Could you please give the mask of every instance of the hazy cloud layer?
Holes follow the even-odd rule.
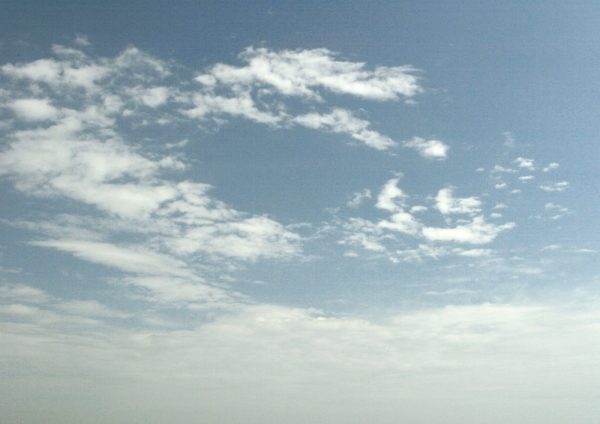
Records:
[[[324,316],[319,311],[270,305],[249,306],[238,312],[201,326],[171,330],[164,328],[125,329],[114,324],[129,317],[97,302],[69,302],[56,298],[39,301],[30,288],[12,286],[13,303],[1,307],[0,354],[3,358],[3,371],[10,371],[12,376],[30,373],[21,364],[36,363],[37,386],[24,381],[13,390],[36,394],[43,389],[40,384],[61,385],[57,396],[77,397],[80,390],[114,401],[119,416],[148,419],[155,413],[153,393],[168,388],[171,396],[161,400],[161,409],[174,408],[175,419],[196,410],[205,418],[212,418],[212,408],[232,419],[256,422],[278,415],[275,410],[261,418],[243,394],[249,386],[254,387],[253,396],[287,404],[289,396],[310,403],[314,414],[336,413],[328,390],[335,386],[335,399],[347,403],[346,408],[377,393],[377,409],[396,412],[414,403],[436,401],[442,411],[421,410],[420,416],[439,421],[456,407],[455,402],[445,403],[449,390],[460,398],[467,396],[480,406],[496,401],[499,396],[516,402],[525,396],[559,396],[570,406],[597,397],[597,379],[600,373],[596,358],[600,352],[600,341],[596,327],[600,319],[596,305],[592,301],[564,306],[524,303],[466,305],[405,312],[373,320]],[[66,368],[78,384],[71,385],[59,384]],[[5,411],[13,411],[4,396],[0,403]],[[302,389],[308,385],[318,391],[311,397]],[[123,396],[130,399],[126,408],[116,401]],[[91,406],[84,402],[77,409],[89,413]],[[110,382],[110,394],[106,391],[98,381]],[[46,394],[41,402],[54,401],[54,395]],[[179,400],[185,400],[188,406],[181,412]],[[131,398],[131,389],[145,395]],[[233,409],[224,407],[232,402],[238,405]],[[388,422],[382,411],[381,422]],[[92,416],[91,422],[102,422]]]

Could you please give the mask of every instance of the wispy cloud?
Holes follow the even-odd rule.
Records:
[[[354,193],[353,197],[350,201],[346,202],[348,207],[356,208],[360,206],[363,202],[364,200],[372,198],[371,197],[371,192],[369,189],[365,189],[361,191]]]
[[[554,162],[549,164],[545,167],[543,169],[544,172],[548,172],[554,169],[560,168],[559,167],[560,165],[558,163]]]
[[[351,137],[364,143],[368,146],[380,150],[384,150],[397,145],[391,138],[382,135],[377,132],[368,129],[370,122],[359,119],[353,116],[351,112],[343,109],[334,109],[331,113],[323,115],[315,113],[297,116],[291,121],[309,128],[318,129],[324,129],[336,133],[344,133],[350,135]]]
[[[265,48],[250,47],[238,56],[248,64],[242,68],[223,64],[214,65],[208,72],[197,77],[196,80],[209,88],[216,88],[219,84],[233,87],[239,90],[249,90],[255,88],[264,88],[275,91],[286,96],[295,96],[322,100],[322,94],[316,90],[320,88],[339,94],[346,94],[372,100],[397,100],[402,97],[407,98],[412,97],[422,91],[416,76],[412,75],[415,70],[409,66],[393,67],[377,67],[372,70],[367,70],[364,63],[352,62],[337,60],[337,55],[326,49],[273,51]]]

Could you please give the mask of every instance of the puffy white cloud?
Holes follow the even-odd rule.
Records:
[[[467,250],[438,245],[443,243],[486,244],[492,242],[501,232],[514,228],[516,223],[495,224],[486,222],[481,213],[481,202],[477,197],[461,198],[454,198],[452,194],[453,188],[441,189],[436,197],[436,207],[443,215],[456,214],[471,214],[471,220],[458,220],[452,227],[452,220],[446,219],[448,227],[436,227],[427,225],[412,214],[424,211],[427,207],[419,206],[413,207],[406,211],[408,197],[398,186],[399,178],[393,178],[386,183],[378,196],[376,207],[390,213],[390,217],[375,222],[360,218],[352,218],[342,225],[344,231],[340,244],[359,246],[368,251],[383,253],[393,262],[404,261],[420,261],[425,257],[435,258],[452,254],[463,256],[478,257],[489,256],[491,249],[475,249]],[[420,243],[417,248],[401,249],[393,248],[400,243],[404,244],[410,240],[396,240],[397,233],[411,237],[412,241],[427,240],[427,244]],[[501,218],[501,214],[491,214],[492,218]],[[505,207],[501,204],[498,208]]]
[[[467,250],[456,247],[452,248],[442,245],[448,243],[475,244],[489,244],[502,232],[513,228],[517,225],[512,222],[502,224],[488,223],[482,215],[482,202],[478,197],[457,198],[453,196],[453,187],[442,189],[437,193],[435,207],[442,215],[463,214],[470,215],[470,219],[461,219],[454,222],[448,216],[445,220],[448,227],[432,226],[415,217],[415,213],[426,211],[426,206],[408,206],[409,196],[398,186],[400,178],[393,178],[386,182],[378,196],[376,208],[389,212],[389,217],[375,222],[361,218],[351,218],[342,224],[343,234],[340,244],[357,246],[369,251],[384,254],[393,262],[406,261],[421,261],[426,257],[436,258],[448,255],[455,255],[471,257],[485,257],[491,254],[491,249],[475,249]],[[405,245],[426,240],[428,243],[419,243],[418,247],[398,249],[398,245]],[[490,217],[497,219],[501,218],[502,214],[494,213]],[[506,208],[504,204],[498,204],[496,209]],[[353,257],[357,254],[354,250]]]
[[[440,190],[435,198],[436,202],[436,208],[443,214],[474,214],[481,211],[481,202],[477,197],[461,198],[453,198],[453,188],[446,188]]]
[[[18,65],[8,64],[4,65],[0,68],[4,74],[18,78],[26,78],[35,81],[40,81],[48,83],[54,83],[59,80],[62,68],[60,62],[50,59],[42,59],[23,65]]]
[[[377,201],[376,208],[383,209],[392,212],[398,211],[405,206],[405,202],[408,197],[398,186],[399,178],[395,178],[389,180],[384,186],[378,196]]]
[[[58,115],[58,111],[55,107],[51,105],[49,99],[40,99],[31,98],[27,99],[18,99],[11,103],[10,106],[19,118],[29,121],[41,121],[53,119]]]
[[[414,137],[412,140],[403,142],[403,145],[407,147],[414,148],[418,151],[420,155],[426,158],[431,159],[446,159],[449,148],[446,144],[438,140],[426,140],[422,138],[418,137]]]
[[[535,170],[534,161],[533,159],[523,158],[524,157],[519,157],[512,163],[516,163],[520,168],[524,168],[531,171]]]
[[[157,107],[165,103],[170,95],[169,88],[165,87],[152,87],[154,88],[147,89],[141,96],[142,101],[147,105],[151,107]]]
[[[227,97],[209,94],[195,94],[193,97],[194,108],[181,111],[187,116],[191,118],[205,119],[208,116],[213,116],[223,114],[242,117],[258,123],[275,125],[281,122],[282,117],[276,115],[269,111],[262,111],[258,109],[253,99],[248,92],[236,93],[237,96]],[[312,127],[316,129],[321,127]]]

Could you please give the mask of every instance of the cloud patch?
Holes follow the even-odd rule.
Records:
[[[391,214],[385,219],[373,221],[362,218],[351,218],[342,225],[343,233],[341,244],[353,246],[359,246],[368,251],[386,254],[391,261],[419,261],[424,257],[435,258],[451,254],[470,257],[486,257],[492,252],[488,249],[474,249],[450,248],[439,244],[453,243],[479,245],[491,243],[500,233],[515,228],[516,224],[512,222],[502,224],[488,223],[482,213],[482,201],[477,197],[457,198],[453,196],[453,187],[439,190],[435,199],[435,207],[446,219],[447,227],[427,225],[423,219],[419,219],[413,214],[426,212],[427,208],[420,205],[409,207],[410,197],[399,186],[400,178],[392,178],[380,189],[375,208]],[[419,242],[418,247],[411,249],[400,249],[392,247],[400,242],[396,235],[403,235],[403,244],[410,240]],[[459,220],[453,225],[451,215],[469,215],[469,220]],[[502,218],[500,214],[491,214],[494,219]]]
[[[421,156],[430,159],[444,159],[447,157],[447,153],[450,147],[441,141],[437,140],[426,140],[422,138],[418,137],[414,137],[412,140],[403,142],[404,146],[413,148],[417,150]]]

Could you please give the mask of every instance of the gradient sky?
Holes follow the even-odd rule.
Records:
[[[3,2],[0,35],[0,421],[26,423],[529,423],[597,423],[600,418],[600,295],[599,232],[600,8],[597,2],[483,1],[176,1],[45,1]]]

